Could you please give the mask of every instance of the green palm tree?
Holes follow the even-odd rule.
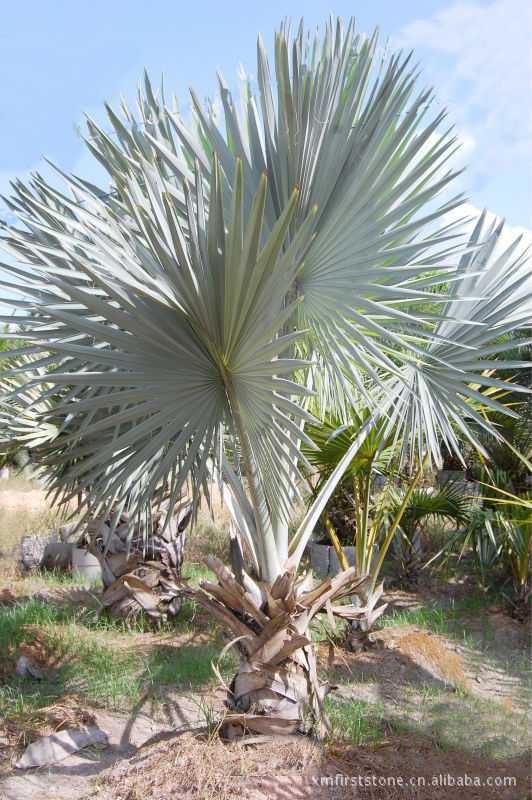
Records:
[[[421,566],[416,550],[416,536],[422,528],[423,522],[431,518],[446,522],[454,522],[458,525],[465,523],[475,510],[469,498],[451,482],[433,491],[425,488],[415,488],[404,507],[399,527],[396,532],[394,544],[394,557],[401,567],[401,578],[407,581],[415,577],[417,571]],[[404,500],[404,492],[395,490],[391,492],[384,517],[394,520]]]
[[[365,582],[350,570],[314,589],[311,574],[296,574],[307,541],[332,491],[375,419],[385,419],[405,454],[438,458],[440,440],[456,449],[455,422],[464,435],[475,438],[464,420],[479,359],[496,357],[495,338],[524,323],[522,285],[526,277],[525,259],[513,251],[494,258],[500,228],[490,229],[483,216],[457,270],[455,257],[465,244],[442,219],[462,198],[438,204],[437,196],[454,178],[446,163],[456,147],[453,138],[438,133],[444,114],[430,117],[431,90],[416,90],[418,73],[401,54],[391,56],[376,73],[376,37],[355,36],[353,20],[345,32],[340,21],[327,25],[324,41],[282,27],[275,40],[275,95],[264,43],[258,39],[258,99],[245,78],[239,112],[221,74],[218,81],[225,124],[215,103],[205,107],[192,92],[192,124],[153,93],[148,78],[139,93],[139,120],[124,103],[121,116],[108,108],[111,135],[89,120],[88,146],[113,178],[111,193],[63,173],[65,192],[35,175],[28,187],[17,181],[10,205],[24,226],[6,229],[2,243],[18,264],[3,267],[13,277],[4,288],[23,300],[3,300],[18,306],[31,352],[50,365],[42,395],[63,389],[48,421],[59,424],[59,434],[40,459],[64,501],[90,486],[84,501],[85,519],[110,514],[117,520],[126,505],[131,518],[148,510],[155,491],[170,492],[169,510],[188,480],[196,501],[202,486],[208,497],[210,480],[218,481],[243,542],[249,571],[236,565],[234,574],[210,558],[220,585],[206,583],[198,596],[233,632],[241,664],[228,696],[234,729],[261,733],[305,728],[304,709],[310,706],[318,719],[325,688],[319,685],[309,631],[313,616],[344,594],[353,594]],[[313,420],[307,401],[317,387],[319,404],[341,414],[351,399],[351,386],[363,393],[370,411],[367,422],[328,479],[290,541],[288,521],[299,491],[305,423]],[[445,280],[451,287],[434,314],[425,309],[435,299],[429,288]],[[484,429],[490,425],[479,415],[475,422]]]
[[[347,561],[341,545],[354,545],[356,549],[356,564],[357,574],[362,575],[370,573],[377,529],[376,518],[371,522],[371,516],[377,509],[372,497],[375,492],[374,482],[376,474],[389,473],[394,452],[393,445],[394,440],[393,433],[389,434],[386,441],[382,435],[387,423],[385,418],[375,421],[372,427],[367,429],[366,437],[357,450],[330,498],[322,516],[322,522],[335,548],[340,564],[347,569]],[[310,424],[306,430],[316,449],[303,445],[302,451],[315,472],[307,478],[311,490],[308,502],[312,503],[338,464],[342,460],[371,414],[369,408],[349,409],[347,422],[342,424],[339,417],[326,416],[321,425]],[[370,596],[376,579],[375,575],[373,581],[366,588],[365,594]],[[347,531],[334,530],[341,527],[343,519],[346,523]]]

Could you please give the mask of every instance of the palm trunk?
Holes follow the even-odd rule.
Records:
[[[98,536],[94,537],[89,546],[89,551],[98,558],[101,567],[104,590],[102,606],[111,617],[124,619],[128,627],[132,620],[144,613],[151,622],[165,622],[178,614],[182,604],[182,597],[179,593],[169,592],[164,588],[163,581],[175,581],[181,579],[181,570],[187,538],[187,527],[191,517],[192,505],[190,498],[183,495],[175,506],[166,527],[164,522],[168,507],[169,497],[165,497],[160,505],[154,500],[151,517],[154,533],[148,548],[143,547],[143,531],[125,515],[109,543],[110,529],[105,523],[93,522],[90,527],[100,528]],[[127,544],[127,536],[132,526],[133,530],[129,548]]]
[[[220,622],[230,630],[234,637],[228,645],[239,659],[239,668],[227,691],[226,702],[229,712],[224,721],[223,732],[229,738],[254,737],[265,735],[284,735],[313,732],[322,739],[330,728],[322,701],[332,687],[318,680],[315,648],[311,641],[310,626],[312,619],[322,610],[351,617],[363,613],[366,609],[353,606],[332,606],[338,599],[360,593],[367,581],[367,577],[357,578],[353,567],[314,588],[312,572],[308,571],[298,576],[291,571],[284,571],[271,586],[262,581],[255,581],[244,571],[241,585],[236,579],[235,574],[210,554],[203,559],[219,580],[218,585],[202,580],[200,590],[181,583],[182,591],[202,605]]]
[[[245,428],[242,423],[240,411],[231,378],[222,364],[222,373],[226,391],[241,449],[241,456],[246,472],[251,503],[253,509],[257,534],[258,551],[257,555],[261,574],[261,578],[273,583],[280,573],[284,562],[280,562],[277,544],[275,539],[270,510],[267,501],[261,476],[248,440]]]

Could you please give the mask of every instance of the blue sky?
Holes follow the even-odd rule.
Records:
[[[26,177],[29,170],[43,170],[43,154],[63,168],[95,180],[98,172],[74,126],[83,121],[83,110],[104,123],[103,100],[117,104],[121,92],[131,101],[144,66],[156,84],[164,69],[167,90],[175,90],[185,115],[188,109],[188,86],[192,84],[200,96],[213,96],[216,89],[215,69],[220,66],[231,88],[236,89],[239,60],[250,75],[254,75],[256,35],[261,31],[271,54],[274,29],[287,14],[297,23],[302,15],[308,28],[323,24],[330,11],[346,20],[354,13],[358,30],[371,33],[378,23],[383,48],[389,35],[393,46],[413,48],[426,82],[435,87],[437,100],[449,109],[449,118],[464,146],[456,164],[470,164],[466,174],[459,179],[459,188],[467,193],[470,213],[485,206],[505,219],[518,232],[531,227],[532,97],[530,75],[532,13],[529,0],[423,0],[363,0],[358,3],[278,0],[257,3],[154,0],[90,0],[3,0],[0,27],[0,67],[4,82],[0,110],[0,193],[9,192],[9,179]],[[5,206],[0,200],[0,216],[6,217]]]

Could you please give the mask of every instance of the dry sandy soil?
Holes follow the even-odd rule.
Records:
[[[4,489],[0,496],[0,507],[4,510],[8,512],[24,510],[30,513],[44,512],[47,508],[47,503],[45,495],[43,491],[37,489],[25,490]]]

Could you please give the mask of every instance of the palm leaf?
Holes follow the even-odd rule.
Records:
[[[63,175],[64,193],[35,176],[28,187],[17,181],[9,206],[25,226],[8,229],[1,243],[19,266],[5,265],[5,306],[17,304],[40,368],[47,368],[45,396],[60,395],[49,419],[60,431],[45,459],[54,487],[66,497],[85,487],[88,515],[128,503],[139,515],[157,486],[169,486],[174,499],[189,477],[197,487],[215,472],[225,480],[261,571],[271,580],[279,574],[288,514],[297,492],[305,423],[312,419],[305,407],[315,385],[320,406],[342,416],[353,397],[353,384],[366,398],[371,412],[317,496],[290,549],[299,555],[332,489],[377,421],[385,418],[384,441],[394,434],[404,456],[415,447],[438,457],[440,439],[453,448],[459,447],[453,424],[470,440],[476,440],[469,423],[490,427],[468,403],[479,395],[470,383],[499,387],[497,377],[477,374],[498,360],[500,337],[525,320],[522,288],[527,258],[512,251],[495,255],[500,230],[487,230],[482,218],[457,272],[452,259],[462,244],[452,227],[437,222],[459,199],[439,205],[436,197],[454,177],[446,165],[454,149],[453,138],[438,133],[444,115],[430,116],[431,92],[416,90],[418,74],[401,54],[392,56],[376,76],[376,39],[355,36],[353,21],[346,30],[328,23],[323,43],[304,34],[302,25],[292,41],[285,25],[276,36],[274,91],[266,50],[258,39],[258,101],[245,79],[239,112],[221,74],[219,79],[225,131],[215,105],[204,106],[193,93],[191,125],[152,90],[148,77],[139,91],[139,120],[123,102],[121,116],[108,107],[111,135],[89,120],[88,147],[111,174],[115,187],[109,194],[80,179]],[[241,477],[239,453],[248,475],[254,519],[236,486]],[[221,463],[225,431],[231,443],[233,463]],[[451,296],[435,296],[432,289],[446,280]],[[481,401],[498,410],[497,400],[484,394]]]
[[[396,429],[403,457],[407,454],[409,444],[417,442],[417,454],[419,459],[426,445],[432,454],[438,454],[440,437],[451,451],[461,453],[457,433],[485,453],[474,433],[475,427],[497,434],[486,418],[475,410],[473,400],[506,416],[515,414],[486,393],[479,393],[471,384],[507,389],[507,384],[489,371],[498,367],[525,368],[525,362],[504,362],[497,359],[502,347],[500,337],[514,328],[523,326],[527,314],[526,285],[529,273],[530,253],[519,248],[519,239],[504,251],[500,246],[503,222],[489,224],[485,211],[479,219],[460,264],[460,278],[453,283],[451,295],[442,308],[442,319],[435,327],[433,340],[424,349],[423,355],[416,359],[405,359],[400,380],[393,378],[387,384],[388,396],[393,396],[393,410],[389,416],[389,430]]]
[[[20,217],[39,234],[40,241],[14,229],[6,244],[25,253],[32,273],[5,265],[19,283],[18,293],[28,295],[38,313],[21,319],[41,356],[34,361],[36,369],[52,361],[57,365],[46,372],[46,385],[65,389],[47,417],[62,423],[74,421],[49,447],[43,462],[50,470],[55,488],[65,491],[65,499],[84,488],[88,492],[85,502],[90,513],[128,501],[132,516],[146,508],[157,486],[168,485],[175,498],[190,475],[198,487],[207,476],[207,457],[218,454],[220,430],[227,424],[235,428],[241,447],[243,438],[260,470],[270,508],[288,514],[292,497],[278,489],[280,484],[295,490],[296,471],[291,470],[280,483],[279,463],[287,447],[294,458],[300,456],[286,432],[307,415],[293,400],[307,390],[290,380],[296,370],[307,367],[304,361],[279,357],[286,347],[286,337],[276,337],[291,309],[283,309],[283,301],[294,280],[298,252],[309,226],[309,219],[282,256],[281,250],[297,198],[297,190],[263,246],[259,247],[266,179],[262,177],[246,225],[243,220],[237,161],[234,208],[226,227],[223,205],[212,202],[219,192],[220,170],[215,159],[211,174],[209,216],[205,214],[201,180],[192,188],[185,183],[188,237],[153,170],[143,162],[147,190],[144,196],[134,175],[118,188],[129,215],[126,221],[101,203],[96,214],[82,206],[72,222],[59,192],[49,191],[49,205],[22,188],[19,193]],[[226,303],[223,291],[228,274],[235,305]],[[42,385],[42,377],[27,375],[29,387]],[[13,376],[27,372],[27,364],[11,369]]]

